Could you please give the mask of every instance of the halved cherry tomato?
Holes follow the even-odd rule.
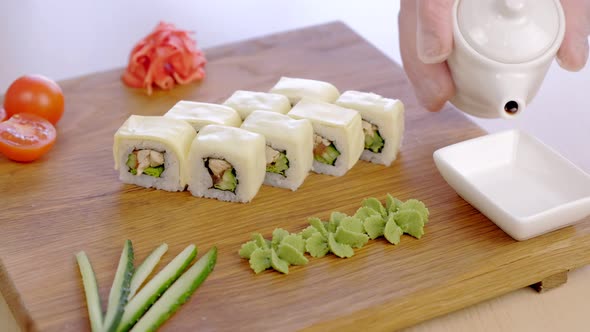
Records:
[[[6,110],[5,112],[4,108],[0,108],[0,122],[4,121],[6,118]]]
[[[23,113],[13,115],[9,120],[0,123],[0,152],[10,159],[15,161],[24,162],[30,162],[37,159],[49,151],[53,145],[56,139],[56,129],[49,121],[35,114]]]
[[[8,116],[20,113],[29,113],[36,114],[48,120],[54,125],[60,120],[64,111],[64,97],[61,89],[58,84],[46,77],[39,75],[28,75],[19,78],[12,83],[6,92],[4,100],[4,107]]]

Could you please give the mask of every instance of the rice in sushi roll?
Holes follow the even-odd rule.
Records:
[[[227,106],[215,104],[189,101],[178,101],[163,117],[183,120],[189,123],[194,129],[198,133],[201,128],[207,125],[212,124],[227,125],[225,126],[239,127],[242,121],[238,113],[234,109]]]
[[[265,138],[261,135],[238,128],[216,125],[208,125],[201,130],[192,143],[189,154],[187,166],[189,170],[189,189],[193,196],[212,198],[224,201],[248,203],[252,200],[263,183],[266,171],[265,155]]]
[[[246,119],[252,112],[258,110],[274,112],[282,114],[286,114],[291,109],[291,105],[288,98],[284,95],[272,93],[257,92],[238,90],[233,93],[224,103],[224,105],[235,109],[239,114],[242,120]]]
[[[363,134],[360,114],[356,111],[344,108],[333,104],[321,102],[304,98],[287,114],[296,119],[307,119],[311,121],[313,129],[313,152],[314,158],[312,169],[314,172],[336,176],[342,176],[356,164],[363,150]]]
[[[336,101],[340,94],[337,88],[330,83],[316,80],[297,78],[282,77],[269,92],[284,95],[289,98],[291,105],[295,105],[303,98],[307,98],[329,103],[332,103]]]
[[[143,116],[131,115],[118,130],[114,137],[113,152],[116,170],[119,170],[119,177],[122,182],[148,188],[152,187],[168,191],[183,191],[186,187],[188,175],[185,168],[185,159],[191,144],[195,136],[195,131],[189,124],[184,121],[157,116]]]
[[[265,154],[266,160],[266,173],[264,184],[272,186],[290,189],[294,191],[302,184],[311,169],[313,161],[313,129],[308,119],[297,120],[283,114],[265,111],[254,111],[243,123],[241,128],[264,135],[266,142]]]
[[[398,100],[385,98],[379,95],[372,93],[353,91],[345,91],[336,102],[337,105],[358,111],[361,115],[364,135],[364,150],[360,159],[375,163],[390,166],[395,159],[401,146],[404,130],[404,106],[402,102]]]

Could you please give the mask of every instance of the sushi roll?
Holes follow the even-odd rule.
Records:
[[[189,101],[182,100],[175,104],[163,117],[187,121],[194,129],[198,133],[202,127],[211,124],[216,124],[235,127],[239,127],[242,121],[238,113],[232,108],[227,106],[215,104]]]
[[[224,105],[235,109],[239,114],[242,120],[246,119],[252,112],[258,110],[274,112],[282,114],[286,114],[291,109],[291,105],[288,98],[284,95],[271,93],[257,92],[238,90],[233,93],[224,103]]]
[[[189,189],[193,196],[212,198],[224,201],[248,203],[252,200],[263,183],[266,171],[265,155],[265,138],[261,135],[238,128],[216,125],[208,125],[201,130],[192,143],[188,159],[189,179]]]
[[[385,98],[379,95],[372,93],[353,91],[345,91],[336,102],[337,105],[358,111],[361,115],[362,119],[362,126],[364,134],[364,150],[360,159],[375,163],[390,166],[395,159],[401,146],[404,130],[404,104],[399,100]]]
[[[297,103],[303,98],[307,98],[329,103],[332,103],[336,101],[340,94],[337,88],[333,85],[329,83],[321,81],[297,78],[282,77],[270,91],[272,93],[282,94],[289,98],[291,105],[295,105]]]
[[[312,169],[314,172],[336,176],[342,176],[356,164],[363,150],[363,134],[360,114],[356,111],[344,108],[333,104],[321,102],[304,98],[287,114],[296,119],[307,119],[311,121],[313,129],[313,152],[314,158]]]
[[[185,167],[185,162],[191,143],[196,135],[194,129],[184,121],[157,116],[143,116],[131,115],[115,134],[113,150],[115,165],[115,169],[119,171],[119,177],[122,182],[148,188],[152,187],[168,191],[183,191],[186,187],[188,176]]]
[[[258,133],[264,136],[266,140],[265,154],[266,160],[266,172],[264,184],[289,189],[295,191],[303,182],[311,169],[313,161],[313,128],[308,120],[297,120],[283,114],[265,111],[253,111],[240,127],[249,131]]]

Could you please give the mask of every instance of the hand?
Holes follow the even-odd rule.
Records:
[[[439,111],[455,93],[455,87],[446,62],[453,49],[453,35],[452,8],[455,0],[401,0],[399,20],[400,47],[404,68],[413,86],[419,102],[427,109],[431,111]],[[588,36],[590,35],[590,0],[561,0],[566,18],[566,27],[565,36],[557,55],[558,62],[562,68],[571,71],[581,70],[587,62],[589,50]]]

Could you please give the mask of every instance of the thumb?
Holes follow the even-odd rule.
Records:
[[[454,0],[417,0],[418,21],[417,22],[417,53],[421,61],[427,64],[441,63],[445,61],[453,50],[453,32],[452,11]]]
[[[590,33],[590,0],[561,0],[562,5],[566,19],[566,29],[564,38],[557,55],[558,62],[562,68],[571,71],[577,71],[582,69],[585,65],[588,58],[589,46],[588,37]]]

